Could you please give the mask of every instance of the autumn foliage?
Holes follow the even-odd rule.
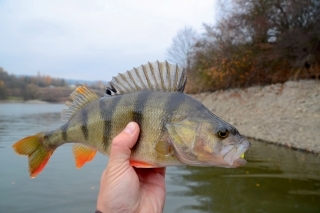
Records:
[[[72,90],[67,87],[67,84],[64,79],[57,78],[53,78],[49,76],[45,75],[41,75],[39,72],[37,76],[20,76],[10,75],[0,67],[0,100],[4,100],[12,98],[27,100],[33,99],[37,99],[54,102],[61,101],[61,97],[68,97],[68,96]]]
[[[191,64],[186,67],[189,76],[192,80],[187,85],[186,91],[194,93],[205,91],[211,91],[236,87],[246,87],[254,85],[262,85],[300,79],[311,78],[319,78],[320,70],[320,1],[314,0],[307,0],[303,1],[293,0],[236,0],[234,1],[224,1],[219,5],[220,17],[215,25],[204,24],[205,29],[205,33],[199,37],[192,49],[192,54],[188,54],[188,60]]]

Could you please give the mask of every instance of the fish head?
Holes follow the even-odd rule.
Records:
[[[165,125],[168,130],[170,142],[172,143],[178,158],[187,165],[198,166],[215,166],[220,167],[233,168],[244,165],[246,164],[246,160],[242,158],[245,151],[251,146],[249,141],[248,141],[238,132],[236,128],[224,121],[218,118],[213,122],[210,120],[206,120],[199,118],[190,119],[188,118],[178,123]]]

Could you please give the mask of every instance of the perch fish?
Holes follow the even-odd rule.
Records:
[[[232,168],[245,165],[246,161],[242,157],[245,151],[250,147],[250,143],[232,126],[209,111],[202,103],[183,93],[186,81],[185,71],[174,65],[167,62],[160,62],[156,61],[133,69],[115,77],[108,83],[105,97],[100,97],[83,86],[78,87],[70,96],[72,101],[65,104],[69,107],[62,112],[62,120],[66,122],[60,127],[52,131],[41,132],[18,141],[13,146],[14,151],[21,155],[27,155],[29,159],[29,168],[30,176],[34,177],[42,171],[55,149],[66,143],[74,143],[73,150],[77,168],[81,168],[85,163],[93,159],[97,151],[107,155],[110,151],[110,145],[114,137],[119,134],[130,121],[138,122],[141,130],[138,142],[132,150],[130,164],[135,167],[149,168],[184,165],[199,166],[211,166]]]

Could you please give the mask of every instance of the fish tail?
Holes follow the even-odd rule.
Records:
[[[27,155],[29,160],[29,169],[30,177],[34,178],[36,176],[41,172],[47,163],[54,150],[48,150],[43,144],[43,138],[44,134],[42,133],[38,133],[38,134],[31,136],[29,136],[17,142],[12,146],[16,153],[20,155]]]

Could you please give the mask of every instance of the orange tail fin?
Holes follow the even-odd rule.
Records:
[[[48,150],[43,146],[42,142],[43,138],[43,134],[42,133],[38,133],[38,134],[31,136],[25,138],[17,142],[13,145],[13,148],[17,154],[22,155],[27,155],[29,160],[29,172],[31,177],[33,178],[39,174],[43,169],[47,163],[54,150]]]

